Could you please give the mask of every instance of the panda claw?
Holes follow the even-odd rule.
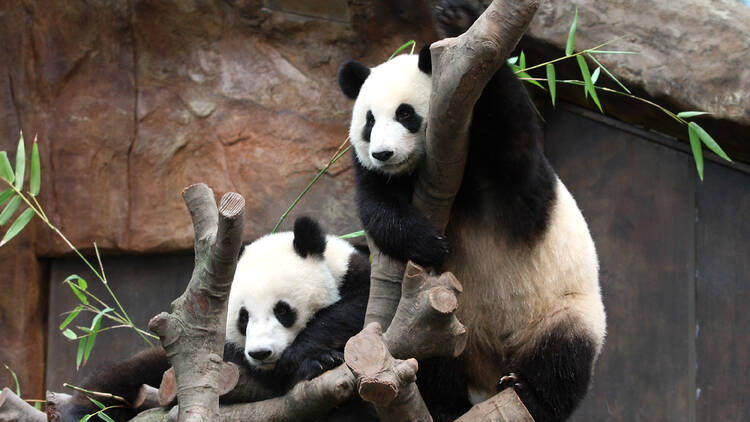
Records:
[[[521,387],[521,383],[519,382],[519,378],[517,374],[512,372],[501,377],[497,384],[498,391],[501,391],[509,387],[514,387],[518,386]]]

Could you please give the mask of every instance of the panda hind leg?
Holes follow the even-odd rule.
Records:
[[[596,351],[594,343],[590,337],[584,334],[571,334],[559,329],[553,330],[539,342],[531,353],[518,359],[513,366],[513,370],[502,377],[498,383],[498,391],[512,386],[536,422],[557,421],[564,421],[571,415],[587,392],[592,372]]]

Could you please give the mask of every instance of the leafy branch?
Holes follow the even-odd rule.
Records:
[[[675,113],[658,104],[634,94],[609,71],[595,56],[595,54],[637,54],[637,52],[610,50],[600,50],[605,46],[620,39],[618,38],[599,45],[590,49],[574,52],[575,44],[575,36],[578,20],[578,9],[570,27],[564,56],[532,66],[526,68],[526,61],[523,50],[519,56],[508,59],[508,64],[519,78],[540,88],[547,91],[540,82],[546,82],[553,106],[556,100],[556,83],[560,83],[583,86],[585,97],[590,97],[603,114],[603,109],[596,91],[601,91],[624,96],[645,103],[661,111],[679,123],[687,126],[691,148],[700,180],[704,179],[704,168],[702,144],[724,160],[731,162],[730,158],[708,132],[695,122],[687,119],[711,113],[700,111],[686,111]],[[575,58],[579,66],[582,80],[557,80],[554,63],[571,58]],[[622,90],[596,86],[600,72],[604,72],[609,78],[619,86]],[[546,78],[533,77],[527,72],[544,66],[546,70]],[[592,73],[585,58],[590,60],[597,66]]]
[[[36,198],[41,189],[41,166],[37,139],[35,138],[32,147],[28,190],[24,192],[24,181],[26,169],[26,150],[23,134],[21,131],[16,152],[16,166],[14,170],[5,151],[0,151],[0,178],[9,187],[0,194],[0,206],[6,205],[0,214],[0,226],[5,225],[16,212],[21,205],[25,203],[26,207],[7,229],[0,243],[0,247],[6,244],[23,230],[35,215],[63,240],[68,247],[73,251],[101,282],[116,305],[116,308],[111,307],[88,290],[88,283],[79,275],[71,275],[62,282],[67,284],[81,303],[74,308],[60,326],[60,330],[67,339],[79,341],[76,363],[77,369],[88,360],[92,350],[98,333],[117,327],[131,328],[151,346],[152,342],[148,338],[158,339],[154,335],[136,327],[110,286],[103,268],[99,250],[95,242],[94,248],[99,266],[98,269],[87,259],[51,221]],[[84,334],[79,335],[68,327],[83,310],[95,313],[89,327],[76,327]],[[102,328],[102,317],[115,321],[116,325]],[[91,299],[98,304],[93,304]]]

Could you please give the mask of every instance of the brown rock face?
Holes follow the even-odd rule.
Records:
[[[280,215],[346,138],[350,104],[338,91],[334,75],[342,60],[363,56],[379,63],[408,38],[427,39],[406,13],[386,5],[352,4],[339,0],[324,0],[313,2],[203,1],[118,1],[110,2],[10,2],[3,15],[4,63],[8,64],[1,112],[17,123],[2,134],[11,138],[18,127],[39,135],[43,165],[42,202],[54,221],[77,246],[90,247],[93,241],[109,251],[157,252],[191,248],[192,236],[190,222],[180,198],[181,189],[195,182],[206,182],[219,194],[233,189],[247,197],[248,239],[270,230]],[[347,156],[301,202],[297,211],[321,218],[331,232],[359,230],[352,198],[352,177]],[[59,255],[68,248],[44,229],[35,251],[40,255]],[[379,32],[388,27],[389,37],[367,38],[377,20]]]

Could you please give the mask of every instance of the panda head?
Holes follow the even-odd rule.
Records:
[[[425,46],[418,55],[406,54],[397,56],[371,69],[356,61],[349,61],[343,64],[339,70],[338,79],[342,92],[351,99],[355,99],[349,135],[357,158],[364,168],[388,175],[398,175],[411,173],[417,166],[425,154],[425,133],[431,86],[431,62],[429,48]]]
[[[313,317],[317,311],[334,303],[340,299],[339,288],[342,279],[347,270],[350,255],[355,250],[347,242],[325,234],[317,223],[311,219],[303,217],[295,220],[294,231],[267,235],[246,246],[239,259],[229,298],[226,332],[226,341],[244,352],[244,357],[251,366],[263,370],[273,370],[280,356]]]

